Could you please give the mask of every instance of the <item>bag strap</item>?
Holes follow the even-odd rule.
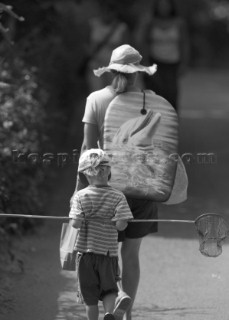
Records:
[[[141,112],[142,115],[144,115],[148,112],[147,111],[145,108],[145,92],[146,91],[142,90],[143,94],[143,106],[140,112]]]

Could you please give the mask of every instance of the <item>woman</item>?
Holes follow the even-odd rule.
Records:
[[[81,151],[83,152],[88,149],[98,147],[103,148],[103,131],[105,114],[109,104],[116,96],[125,92],[141,92],[141,89],[136,86],[136,81],[138,72],[143,72],[153,76],[156,70],[154,66],[149,67],[145,67],[139,64],[142,58],[138,51],[128,45],[123,45],[113,50],[110,62],[109,67],[104,67],[94,71],[97,76],[101,76],[104,72],[111,72],[113,75],[113,81],[110,85],[98,91],[93,92],[87,99],[83,120],[84,124],[84,137]],[[131,311],[137,291],[140,276],[139,255],[139,250],[143,237],[150,233],[157,232],[157,223],[130,223],[124,232],[119,232],[119,239],[122,243],[121,249],[122,263],[122,285],[123,289],[131,298],[131,303],[129,307],[128,297],[120,289],[120,295],[117,300],[117,304],[114,313],[116,319],[122,319],[127,307],[126,320],[131,320]],[[157,219],[157,206],[155,202],[150,200],[127,198],[127,200],[132,212],[134,218],[141,219]],[[78,178],[77,187],[78,190],[83,187],[81,182]],[[149,94],[154,95],[153,91],[149,90]],[[171,107],[173,113],[176,112]]]
[[[153,7],[151,21],[145,33],[144,42],[148,48],[148,58],[150,63],[156,63],[158,66],[157,74],[152,79],[146,78],[145,80],[148,87],[169,101],[176,110],[178,109],[178,84],[179,76],[184,70],[187,64],[188,50],[188,38],[184,22],[177,13],[175,2],[174,0],[156,0]]]

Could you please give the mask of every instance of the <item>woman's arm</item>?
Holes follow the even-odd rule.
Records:
[[[99,133],[97,125],[88,123],[85,123],[84,126],[84,136],[82,145],[81,149],[81,153],[89,149],[94,148],[98,148],[98,144],[97,142],[99,137]]]
[[[83,142],[81,148],[81,154],[85,151],[92,148],[98,148],[98,144],[97,143],[99,136],[99,132],[96,124],[85,123],[84,126],[84,135]],[[79,176],[77,176],[76,183],[76,187],[74,192],[70,200],[70,207],[71,207],[73,199],[75,192],[76,192],[84,188],[86,186],[80,181]]]

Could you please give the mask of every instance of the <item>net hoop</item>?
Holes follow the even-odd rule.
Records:
[[[225,224],[227,224],[226,220],[222,217],[222,215],[215,213],[205,213],[203,214],[202,214],[195,219],[194,222],[196,223],[201,219],[208,216],[215,216],[221,218],[223,221],[224,219]]]
[[[199,216],[195,221],[196,230],[199,238],[199,250],[204,256],[211,257],[218,257],[222,252],[222,246],[224,241],[229,234],[229,228],[227,223],[225,219],[221,215],[213,213],[207,213]]]

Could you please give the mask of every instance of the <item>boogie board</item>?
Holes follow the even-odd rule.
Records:
[[[172,155],[177,152],[178,142],[178,121],[176,112],[167,100],[157,95],[149,89],[144,92],[133,92],[123,93],[114,98],[110,103],[106,112],[104,123],[104,149],[110,157],[111,161],[111,176],[110,185],[120,190],[128,197],[143,199],[148,199],[163,202],[168,200],[172,190],[177,166],[177,162]]]

